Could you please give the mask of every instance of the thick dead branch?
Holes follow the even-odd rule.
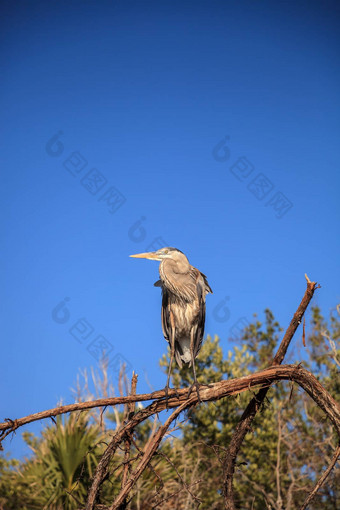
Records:
[[[137,402],[148,401],[160,398],[164,396],[164,390],[160,390],[149,394],[145,394],[130,396],[124,396],[98,399],[61,406],[56,407],[51,409],[29,415],[25,417],[17,419],[6,418],[4,422],[0,424],[0,442],[10,433],[22,426],[32,422],[48,418],[53,418],[58,415],[65,414],[70,412],[87,410],[100,407],[114,406],[122,404],[127,404],[131,402]],[[176,395],[176,390],[169,390],[169,396]],[[184,389],[180,391],[184,394],[188,391]]]
[[[270,367],[264,370],[240,378],[225,380],[206,386],[200,386],[200,395],[202,401],[211,401],[237,394],[253,389],[259,386],[269,386],[273,383],[280,380],[290,380],[296,382],[305,389],[303,385],[309,388],[308,383],[309,378],[313,379],[315,383],[319,384],[316,378],[309,372],[300,366],[294,365],[283,365],[280,367]],[[149,417],[166,409],[166,403],[164,389],[150,394],[143,394],[124,397],[115,397],[62,406],[14,420],[8,419],[4,422],[0,424],[0,429],[4,435],[1,439],[22,426],[40,419],[44,419],[71,412],[80,411],[85,411],[97,407],[113,406],[133,402],[140,402],[154,400],[154,402],[144,409],[138,411],[132,419],[136,421],[135,426]],[[180,405],[185,401],[189,407],[197,403],[197,396],[191,395],[189,401],[187,398],[188,389],[184,388],[180,390],[169,390],[169,396],[168,405],[169,409],[174,408]],[[320,385],[320,389],[324,388]],[[334,405],[337,405],[334,400]]]
[[[261,371],[240,378],[225,380],[206,386],[200,386],[201,401],[212,401],[247,391],[260,386],[268,386],[280,380],[290,380],[296,382],[315,400],[319,397],[315,392],[324,390],[335,409],[339,410],[338,405],[311,373],[298,365],[283,365],[278,367],[273,366]],[[166,409],[166,402],[164,389],[153,393],[96,400],[63,406],[14,420],[9,419],[0,424],[0,430],[8,434],[28,423],[62,414],[77,411],[83,411],[97,407],[113,406],[130,402],[140,402],[154,400],[147,408],[138,411],[125,427],[130,428],[132,422],[136,425],[149,417]],[[188,407],[198,404],[197,395],[191,395],[189,401],[187,397],[188,389],[184,388],[180,390],[169,390],[168,408],[174,408],[186,402]],[[324,399],[320,398],[321,405]],[[121,433],[120,429],[117,434]]]
[[[268,385],[267,387],[261,389],[249,403],[242,416],[234,432],[229,445],[226,451],[224,463],[224,478],[223,491],[225,502],[225,510],[235,510],[233,483],[236,459],[244,439],[258,411],[265,399],[269,389]],[[271,365],[280,365],[284,358],[292,338],[301,322],[305,312],[313,296],[317,286],[316,282],[311,282],[306,274],[307,288],[302,300],[295,313],[283,338]]]

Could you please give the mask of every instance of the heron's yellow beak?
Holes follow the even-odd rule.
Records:
[[[157,254],[156,252],[145,252],[147,253],[142,253],[131,255],[130,256],[130,257],[137,258],[143,258],[151,260],[161,260]]]

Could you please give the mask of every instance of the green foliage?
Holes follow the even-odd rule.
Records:
[[[18,501],[16,493],[16,484],[17,472],[16,468],[19,466],[20,462],[15,459],[10,459],[6,456],[1,455],[0,458],[0,510],[5,510],[5,508],[13,509],[16,508],[20,508],[18,505]],[[5,506],[10,501],[10,507]]]
[[[58,416],[55,425],[47,426],[42,433],[42,437],[38,439],[28,432],[23,434],[25,440],[32,450],[33,454],[31,458],[18,465],[16,472],[11,472],[12,478],[15,482],[16,491],[16,498],[14,506],[11,500],[6,502],[6,509],[19,508],[24,509],[44,509],[57,510],[61,509],[70,510],[78,508],[77,501],[84,503],[89,481],[97,462],[95,453],[100,439],[100,432],[97,426],[90,424],[87,417],[83,414],[74,413],[65,418]]]

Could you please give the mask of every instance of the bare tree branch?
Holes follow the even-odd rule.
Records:
[[[297,382],[306,391],[318,385],[319,391],[324,389],[313,375],[299,365],[283,365],[279,367],[273,366],[261,371],[236,379],[223,380],[214,384],[200,387],[201,401],[212,401],[247,391],[258,386],[265,386],[269,387],[275,382],[282,380],[289,380]],[[22,426],[40,419],[44,419],[71,412],[88,410],[97,407],[113,406],[121,404],[154,400],[154,402],[144,409],[138,411],[135,415],[135,426],[149,417],[166,409],[166,401],[163,389],[149,394],[134,395],[123,397],[115,397],[61,406],[14,420],[8,419],[0,424],[1,440]],[[188,392],[187,387],[180,390],[169,390],[168,408],[175,408],[186,401],[188,407],[198,403],[197,396],[191,395],[189,401],[186,397]],[[319,396],[309,393],[314,400]],[[333,401],[335,406],[338,405]]]
[[[233,483],[236,459],[244,439],[258,411],[268,394],[269,386],[261,388],[255,397],[251,399],[236,428],[226,452],[224,463],[224,478],[223,491],[225,502],[225,510],[235,510]],[[292,338],[301,322],[305,312],[313,296],[315,291],[318,287],[316,283],[310,281],[306,274],[307,288],[300,304],[297,309],[283,338],[271,365],[280,365],[284,358]]]

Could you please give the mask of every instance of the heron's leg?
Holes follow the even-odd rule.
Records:
[[[197,380],[194,356],[194,331],[192,327],[190,337],[190,345],[191,361],[193,369],[194,381],[194,382],[190,388],[188,394],[188,398],[189,398],[194,387],[196,387],[197,397],[198,397],[198,401],[201,402],[201,399],[199,393],[199,387],[200,385]]]
[[[171,331],[170,350],[170,360],[167,378],[166,388],[169,389],[170,381],[171,370],[174,356],[175,348],[174,343],[175,345],[174,334],[174,330],[172,327]]]
[[[167,381],[165,389],[166,403],[166,407],[168,410],[168,394],[170,383],[170,378],[172,365],[174,357],[175,349],[175,329],[173,317],[171,311],[170,312],[171,329],[170,348],[170,360],[167,378]]]

